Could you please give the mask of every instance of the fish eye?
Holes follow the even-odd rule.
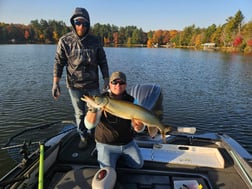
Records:
[[[102,98],[98,96],[95,96],[95,99],[94,99],[97,104],[101,103],[102,102]]]

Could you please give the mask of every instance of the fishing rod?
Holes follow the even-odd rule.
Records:
[[[49,127],[55,124],[63,122],[61,121],[57,121],[55,122],[54,122],[42,125],[35,126],[31,128],[28,128],[24,130],[9,138],[7,143],[3,146],[3,148],[7,147],[12,141],[13,139],[21,135],[26,132],[33,130],[40,129],[44,129]]]
[[[40,143],[40,151],[39,166],[39,172],[38,185],[38,189],[43,189],[44,177],[44,143]]]

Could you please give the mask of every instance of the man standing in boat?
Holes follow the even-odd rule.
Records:
[[[134,168],[141,168],[143,165],[143,158],[139,148],[134,139],[133,135],[133,131],[140,132],[144,131],[145,126],[142,122],[135,120],[127,120],[113,115],[107,112],[102,111],[92,107],[88,104],[89,108],[87,113],[85,117],[85,123],[86,127],[91,129],[95,127],[95,136],[96,146],[98,153],[98,160],[101,168],[105,167],[109,167],[116,168],[116,163],[121,155],[126,161],[124,161],[127,166]],[[135,101],[134,97],[130,95],[126,92],[126,75],[121,72],[113,72],[110,77],[109,88],[110,88],[109,92],[104,93],[103,95],[108,96],[113,99],[123,100],[134,103]]]
[[[79,99],[84,95],[96,95],[100,94],[99,83],[99,68],[101,72],[104,80],[104,89],[108,88],[109,76],[109,70],[105,52],[98,37],[94,36],[89,33],[90,25],[90,19],[88,11],[86,9],[77,7],[74,12],[70,20],[73,30],[61,37],[58,43],[56,51],[54,67],[52,94],[56,100],[60,95],[60,89],[59,82],[65,66],[67,74],[66,79],[67,86],[75,113],[75,117],[78,131],[80,135],[80,139],[79,148],[82,149],[87,146],[88,131],[84,124],[84,118],[86,111],[86,106],[85,102]]]

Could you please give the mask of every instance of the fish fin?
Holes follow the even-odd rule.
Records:
[[[107,111],[106,113],[105,108],[103,108],[104,114],[106,118],[108,117],[107,115]]]
[[[164,145],[165,144],[167,143],[165,133],[164,131],[161,131],[161,134]]]
[[[158,128],[156,127],[149,127],[148,125],[148,131],[149,135],[153,138],[157,135],[158,131]]]

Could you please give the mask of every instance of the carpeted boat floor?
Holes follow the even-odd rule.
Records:
[[[58,160],[64,162],[69,162],[79,164],[79,163],[82,164],[83,163],[89,165],[98,165],[97,158],[96,147],[94,139],[90,137],[88,139],[88,144],[87,148],[83,149],[82,150],[78,149],[78,146],[80,139],[79,135],[77,133],[73,133],[74,137],[72,137],[68,140],[65,141],[67,141],[65,145],[61,145],[63,146],[63,149],[60,150],[60,154],[59,155]]]

